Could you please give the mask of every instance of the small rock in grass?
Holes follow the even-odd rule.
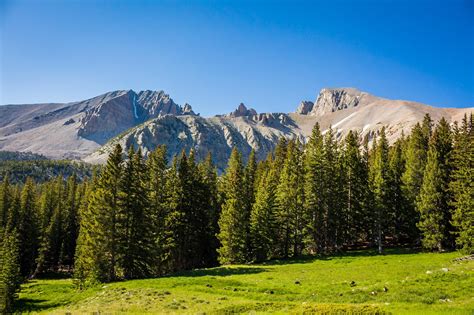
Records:
[[[442,271],[447,272],[450,270],[447,268],[441,268]]]
[[[432,271],[428,270],[427,272],[426,270],[426,274],[432,274]]]
[[[388,292],[388,288],[386,287],[384,287],[383,290],[384,292]]]
[[[351,281],[350,286],[352,287],[356,286],[356,282],[355,281]]]
[[[374,290],[373,292],[372,290],[371,295],[376,295],[377,294]]]

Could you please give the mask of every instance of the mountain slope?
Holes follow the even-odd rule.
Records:
[[[215,163],[220,170],[224,169],[233,146],[239,148],[245,160],[253,148],[256,152],[258,158],[263,158],[274,149],[279,138],[298,138],[304,142],[310,134],[315,123],[319,122],[324,132],[331,126],[338,138],[344,137],[350,130],[358,131],[362,136],[368,135],[370,140],[379,133],[382,127],[386,125],[388,141],[393,142],[404,133],[408,135],[415,124],[422,121],[425,114],[429,113],[435,122],[444,117],[450,122],[461,119],[464,113],[472,112],[473,108],[468,109],[436,108],[414,102],[386,100],[352,88],[341,88],[337,89],[322,89],[315,102],[302,102],[295,113],[285,114],[258,114],[253,110],[249,110],[242,104],[234,111],[227,115],[205,118],[193,116],[167,116],[151,120],[126,132],[119,137],[112,140],[96,152],[84,159],[92,163],[104,163],[116,143],[120,143],[124,148],[133,145],[140,148],[146,154],[162,143],[168,147],[169,159],[183,150],[195,149],[198,159],[203,158],[208,152],[212,153]]]
[[[0,105],[0,150],[40,153],[51,158],[62,158],[81,159],[94,163],[103,163],[114,144],[118,142],[125,147],[131,145],[140,146],[146,154],[160,144],[167,144],[170,158],[184,149],[195,149],[199,159],[211,152],[218,167],[223,169],[233,146],[237,146],[246,158],[252,149],[256,151],[257,157],[262,158],[273,150],[280,137],[306,139],[315,123],[319,122],[323,131],[332,126],[338,137],[344,137],[351,129],[373,138],[386,125],[389,142],[392,142],[403,133],[408,134],[413,126],[427,113],[436,121],[444,117],[450,122],[461,119],[464,114],[473,112],[474,108],[437,108],[414,102],[384,99],[353,88],[321,89],[315,101],[303,101],[294,113],[259,113],[240,104],[237,109],[229,114],[206,118],[196,115],[189,104],[178,106],[164,91],[142,91],[137,93],[131,90],[114,91],[83,101],[64,104]]]
[[[0,150],[17,151],[29,151],[42,154],[51,158],[63,158],[80,159],[97,149],[111,138],[128,129],[154,117],[170,114],[194,114],[190,106],[183,108],[173,102],[169,96],[162,91],[143,91],[136,93],[131,90],[126,91],[122,90],[107,93],[84,101],[62,104],[6,105],[0,107]]]

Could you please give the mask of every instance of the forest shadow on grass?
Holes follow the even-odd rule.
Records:
[[[223,276],[223,277],[227,276],[238,275],[255,274],[265,272],[268,270],[262,267],[258,268],[252,267],[215,267],[217,268],[204,269],[190,270],[186,271],[178,272],[164,276],[165,277],[192,277],[215,276]]]
[[[37,299],[21,298],[15,302],[15,313],[20,313],[20,314],[32,312],[38,312],[58,307],[62,305],[63,304],[57,303],[52,303],[47,301],[49,300],[41,299]]]
[[[352,250],[344,252],[331,254],[332,255],[302,255],[302,256],[271,260],[257,264],[260,265],[275,265],[298,264],[311,263],[319,260],[326,261],[330,261],[335,259],[346,258],[369,257],[394,255],[413,254],[422,252],[418,249],[406,248],[389,248],[384,250],[383,254],[379,254],[377,250],[372,249],[356,250]]]

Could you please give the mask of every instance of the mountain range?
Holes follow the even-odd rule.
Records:
[[[69,103],[52,103],[0,106],[0,151],[33,152],[54,159],[75,159],[93,163],[104,163],[113,146],[120,142],[124,148],[132,145],[140,147],[146,155],[158,145],[167,144],[169,158],[183,150],[195,149],[197,159],[202,159],[210,151],[218,168],[223,169],[234,145],[240,150],[246,159],[253,148],[258,158],[263,158],[274,149],[280,137],[297,138],[305,142],[315,123],[319,122],[324,132],[331,126],[338,138],[344,137],[350,130],[358,131],[363,136],[368,135],[371,140],[385,125],[389,142],[395,141],[402,133],[409,134],[412,127],[428,113],[436,121],[444,117],[450,122],[462,120],[463,114],[473,112],[474,108],[440,108],[409,101],[384,99],[353,88],[325,88],[320,91],[315,101],[302,101],[293,113],[260,113],[241,104],[232,113],[210,117],[202,117],[194,112],[190,104],[178,105],[163,91],[144,91],[122,90],[110,92],[86,100]]]

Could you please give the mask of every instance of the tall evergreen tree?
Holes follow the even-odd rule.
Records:
[[[6,228],[7,223],[9,215],[8,216],[8,211],[10,207],[11,199],[11,191],[8,174],[4,178],[0,187],[0,227]]]
[[[122,148],[118,143],[108,158],[107,163],[89,195],[87,207],[81,212],[80,229],[76,250],[75,278],[78,280],[80,286],[98,281],[112,281],[121,277],[123,273],[118,263],[121,258],[119,252],[122,231],[119,223],[121,218],[121,213],[119,205],[121,178],[122,180],[123,169]]]
[[[323,137],[321,133],[319,123],[316,123],[313,129],[307,145],[304,157],[305,161],[305,218],[307,234],[306,244],[310,252],[322,252],[324,245],[324,220],[323,193],[324,189],[323,166],[324,156]]]
[[[343,169],[344,173],[342,177],[344,186],[343,193],[343,211],[345,226],[342,230],[344,234],[344,240],[346,244],[352,244],[358,241],[363,234],[365,229],[364,225],[365,213],[364,209],[365,201],[365,191],[367,186],[365,165],[361,155],[358,137],[356,133],[350,131],[345,140],[343,155]]]
[[[416,200],[421,188],[423,181],[423,176],[426,162],[430,132],[431,121],[427,117],[424,121],[423,127],[417,123],[412,130],[411,134],[408,138],[405,155],[406,159],[405,170],[402,177],[403,186],[402,186],[404,195],[408,203],[407,206],[407,216],[415,218],[415,222],[419,220],[419,214],[416,210]]]
[[[279,245],[281,252],[284,257],[301,255],[304,236],[303,231],[304,224],[303,215],[304,195],[302,154],[299,141],[294,140],[289,142],[287,149],[287,156],[285,160],[277,189],[278,215],[279,237]]]
[[[37,207],[35,186],[32,179],[28,178],[23,188],[21,195],[21,206],[19,223],[18,228],[20,256],[20,267],[22,276],[25,277],[31,276],[35,269],[35,262],[38,254],[39,240],[39,224],[37,214]]]
[[[474,165],[474,139],[473,114],[468,118],[465,114],[460,129],[456,126],[454,130],[454,145],[452,157],[452,164],[454,168],[451,177],[450,188],[453,198],[452,203],[454,210],[452,223],[456,229],[456,245],[464,252],[468,254],[474,253]]]
[[[254,202],[255,204],[256,176],[257,164],[255,154],[255,150],[254,152],[253,148],[250,154],[246,165],[244,171],[244,178],[245,194],[244,198],[245,204],[245,208],[246,222],[250,222],[250,216],[252,209]],[[248,224],[246,235],[247,233],[247,246],[249,256],[251,252],[250,226]]]
[[[219,230],[218,221],[220,213],[220,206],[218,200],[218,183],[217,170],[213,163],[211,154],[209,153],[203,162],[199,164],[199,170],[202,182],[204,186],[203,196],[206,200],[207,216],[208,219],[205,238],[206,240],[205,266],[214,266],[218,263],[217,250],[219,246],[219,241],[217,238],[217,234]]]
[[[63,238],[60,261],[62,265],[71,268],[73,267],[76,244],[79,231],[78,218],[78,210],[80,202],[77,198],[78,188],[77,179],[75,173],[67,180],[66,191],[66,197],[64,205],[64,229]]]
[[[153,254],[152,225],[146,183],[148,173],[140,149],[136,153],[131,145],[128,154],[128,159],[125,164],[123,175],[120,181],[119,191],[119,206],[121,215],[119,223],[121,224],[120,243],[119,251],[121,259],[120,263],[123,269],[123,276],[127,279],[139,278],[151,275],[151,265],[153,261]]]
[[[422,243],[424,248],[429,249],[436,249],[440,251],[443,249],[443,239],[446,227],[444,225],[442,205],[443,201],[442,191],[443,185],[441,178],[442,174],[438,159],[439,155],[435,147],[433,145],[428,152],[428,158],[426,167],[424,173],[424,178],[420,193],[417,200],[417,209],[420,214],[420,220],[417,226],[418,226],[422,233]]]
[[[416,227],[416,216],[413,216],[410,207],[403,191],[403,186],[402,177],[405,170],[405,161],[403,152],[403,148],[405,140],[403,136],[396,141],[389,151],[389,181],[390,181],[388,219],[390,232],[394,237],[395,241],[400,244],[412,243],[418,236],[418,231]]]
[[[252,253],[251,259],[255,261],[261,261],[266,260],[272,257],[274,252],[274,246],[276,239],[276,218],[278,207],[276,199],[277,186],[278,182],[278,177],[274,168],[266,170],[260,177],[260,181],[256,193],[256,200],[252,208],[250,220],[250,234]]]
[[[155,242],[154,249],[154,254],[156,261],[153,272],[155,274],[163,274],[165,271],[162,263],[165,259],[165,249],[164,247],[166,239],[165,223],[166,217],[169,211],[168,206],[168,191],[166,190],[167,184],[167,166],[168,162],[167,157],[167,150],[165,145],[159,146],[149,155],[147,162],[149,173],[149,193],[150,213],[153,224],[152,236]]]
[[[57,271],[59,267],[61,249],[62,245],[63,227],[64,220],[63,215],[64,193],[64,185],[62,176],[58,176],[54,182],[51,190],[47,191],[47,194],[51,194],[45,201],[43,212],[43,215],[47,213],[51,215],[49,218],[43,218],[43,227],[40,240],[39,254],[38,256],[36,269],[34,273],[35,276],[41,273],[51,271]]]
[[[0,314],[9,314],[14,312],[14,303],[17,298],[17,294],[20,290],[21,278],[20,267],[19,246],[18,235],[16,230],[4,233],[3,228],[0,227],[0,284]]]
[[[218,236],[221,246],[218,250],[219,256],[219,262],[223,264],[242,263],[246,261],[247,257],[247,232],[248,222],[246,219],[245,209],[246,205],[244,199],[245,194],[244,177],[244,173],[240,154],[236,148],[233,148],[223,180],[224,200],[222,207],[222,211],[219,220],[219,225],[220,231]]]
[[[388,144],[385,133],[385,127],[383,127],[381,131],[380,138],[376,147],[376,151],[374,153],[374,161],[372,167],[372,186],[374,198],[374,205],[375,209],[373,220],[376,240],[379,253],[382,253],[383,249],[384,231],[386,227],[389,203],[390,185],[388,158]]]

